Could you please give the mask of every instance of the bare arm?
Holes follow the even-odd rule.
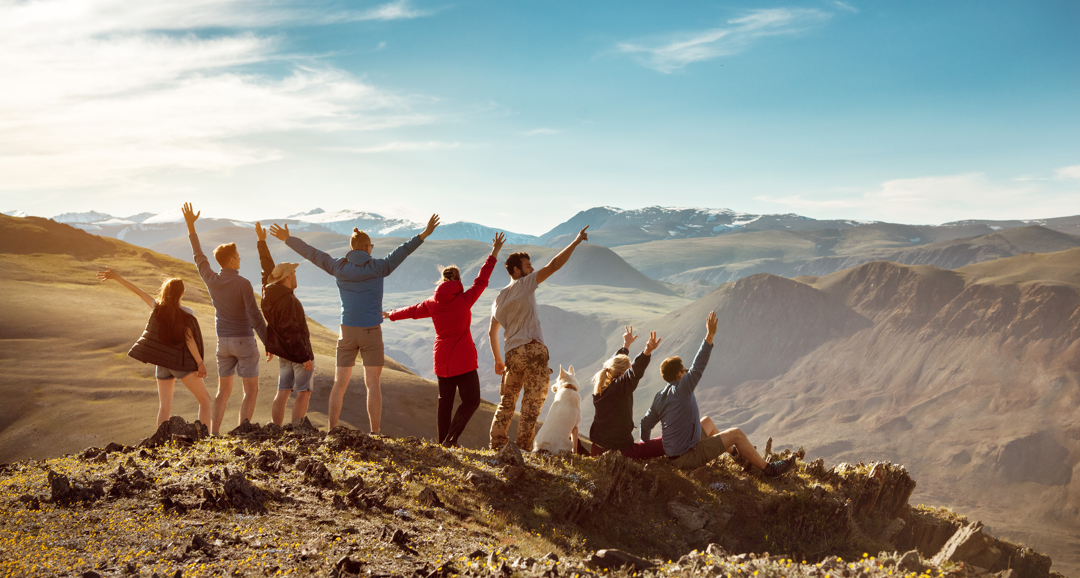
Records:
[[[190,328],[186,328],[186,344],[190,352],[198,365],[197,375],[201,378],[206,376],[206,370],[203,359],[199,353],[197,344]]]
[[[546,265],[537,272],[537,284],[541,283],[561,268],[569,259],[577,245],[587,240],[586,225],[579,233],[573,242],[561,251]]]
[[[494,365],[495,373],[501,376],[505,370],[498,341],[500,325],[493,315],[490,322],[489,333],[489,343],[494,359]]]
[[[115,280],[123,286],[137,295],[151,308],[155,307],[155,302],[152,296],[120,276],[121,275],[107,267],[106,270],[97,272],[97,279],[100,281],[105,281],[110,279]]]

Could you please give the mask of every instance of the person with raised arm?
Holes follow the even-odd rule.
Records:
[[[383,259],[374,258],[371,254],[374,247],[368,234],[355,228],[350,238],[350,250],[345,257],[336,259],[290,234],[287,223],[284,227],[273,224],[268,233],[283,242],[303,257],[335,277],[342,305],[341,322],[336,350],[336,366],[334,384],[330,395],[328,412],[330,430],[337,426],[346,392],[357,356],[361,357],[364,368],[364,380],[367,390],[367,411],[372,434],[380,434],[382,401],[380,379],[384,361],[384,348],[381,328],[384,279],[389,275],[434,232],[439,223],[439,215],[431,216],[424,230],[398,247]]]
[[[758,453],[741,429],[735,427],[720,432],[708,417],[701,419],[695,395],[695,389],[703,374],[712,350],[718,322],[715,312],[710,312],[706,320],[706,336],[690,369],[686,370],[679,356],[666,358],[661,365],[661,374],[667,386],[657,393],[649,409],[641,421],[641,440],[647,440],[656,424],[661,423],[663,448],[673,466],[684,469],[694,469],[704,465],[734,448],[754,466],[761,469],[767,477],[778,477],[795,465],[796,456],[767,463]]]
[[[535,296],[538,285],[564,266],[580,243],[587,240],[587,226],[582,228],[572,243],[563,249],[539,270],[534,270],[528,253],[516,252],[508,256],[505,265],[512,281],[500,291],[493,304],[488,337],[493,356],[495,373],[501,376],[500,394],[501,400],[490,427],[491,449],[499,449],[509,441],[508,431],[519,394],[522,394],[521,413],[516,444],[525,451],[532,449],[536,423],[548,394],[548,377],[553,371],[548,367],[549,353],[543,339]],[[504,328],[505,362],[499,346],[499,328]]]
[[[180,304],[186,288],[180,278],[172,278],[164,281],[155,297],[126,280],[118,273],[107,267],[105,271],[98,271],[96,276],[99,281],[114,280],[135,294],[152,309],[143,334],[128,352],[129,356],[140,361],[156,365],[155,374],[159,396],[158,425],[170,418],[175,382],[178,378],[195,397],[199,405],[198,421],[206,426],[211,417],[211,402],[203,379],[207,374],[203,358],[204,349],[200,327],[192,309]]]
[[[623,337],[623,346],[612,357],[608,359],[594,377],[593,403],[595,411],[589,435],[592,442],[591,455],[596,456],[615,449],[633,460],[665,456],[661,437],[634,442],[633,395],[651,359],[651,354],[661,343],[655,332],[651,332],[644,350],[631,362],[629,355],[629,347],[637,338],[632,327],[626,327]]]
[[[415,305],[383,313],[384,318],[391,320],[431,318],[436,331],[433,353],[434,370],[439,384],[439,397],[437,415],[438,442],[447,447],[457,446],[458,439],[481,402],[478,372],[478,357],[471,333],[471,309],[486,287],[497,260],[498,253],[505,242],[505,235],[500,231],[492,242],[492,249],[469,289],[464,289],[459,270],[455,265],[442,268],[439,284],[432,298]],[[451,420],[456,392],[460,394],[461,404]]]
[[[305,311],[294,291],[298,285],[296,274],[297,263],[285,263],[275,264],[266,242],[267,231],[256,221],[255,228],[261,268],[262,288],[261,307],[267,322],[267,340],[265,344],[268,360],[273,355],[277,355],[279,362],[279,376],[277,393],[274,400],[271,413],[273,422],[280,426],[283,422],[286,405],[293,390],[297,394],[291,417],[291,423],[296,424],[305,417],[312,389],[314,370],[314,359]]]
[[[211,433],[217,435],[223,422],[226,406],[232,391],[234,375],[240,375],[244,390],[238,417],[238,425],[253,418],[259,389],[259,352],[252,329],[266,345],[266,324],[255,298],[251,282],[239,275],[240,259],[235,243],[222,244],[215,248],[213,254],[221,269],[220,273],[214,271],[203,251],[194,226],[202,211],[195,213],[190,203],[184,203],[182,210],[188,232],[195,263],[208,291],[215,310],[216,353],[218,374],[218,389],[214,399],[211,420]]]

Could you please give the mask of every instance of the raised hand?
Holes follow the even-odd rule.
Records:
[[[433,214],[429,220],[423,232],[420,233],[420,238],[425,239],[433,233],[435,229],[440,223],[440,218],[438,214]]]
[[[707,336],[707,340],[711,342],[712,337],[716,334],[717,331],[718,319],[715,313],[715,311],[711,311],[706,320]]]
[[[284,242],[290,237],[289,229],[287,223],[283,228],[274,223],[269,230],[269,234],[274,237]]]
[[[112,279],[113,280],[118,280],[121,278],[119,274],[115,272],[108,267],[107,266],[105,271],[98,271],[96,274],[97,280],[104,282],[104,281]]]
[[[657,349],[661,341],[661,338],[658,338],[654,330],[650,335],[645,347],[644,354],[649,355],[656,349]]]
[[[504,233],[498,232],[492,242],[492,256],[497,256],[505,242],[506,238]]]
[[[191,204],[192,203],[183,203],[182,211],[185,221],[190,232],[194,232],[194,224],[201,215],[201,211],[195,213]]]
[[[575,242],[587,241],[588,239],[586,231],[590,225],[587,225],[581,229],[575,239]]]
[[[258,241],[265,241],[267,236],[266,230],[262,228],[260,222],[255,222],[255,230]]]
[[[633,334],[633,330],[632,326],[626,326],[625,331],[623,335],[623,347],[628,349],[632,343],[636,340],[638,336]]]

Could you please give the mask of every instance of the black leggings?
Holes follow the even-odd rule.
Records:
[[[438,377],[439,393],[439,400],[437,414],[437,424],[440,443],[448,447],[456,445],[458,439],[478,407],[480,403],[480,390],[478,373],[475,369],[467,373],[449,377]],[[451,420],[455,396],[455,391],[459,392],[462,401],[456,413]]]

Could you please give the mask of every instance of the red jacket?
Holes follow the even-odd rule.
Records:
[[[421,303],[392,311],[389,318],[393,321],[431,317],[437,332],[433,350],[434,372],[439,377],[452,377],[470,372],[478,368],[477,353],[471,334],[471,308],[486,288],[496,262],[495,257],[489,256],[470,288],[466,291],[460,281],[445,281],[438,286],[433,297]]]

